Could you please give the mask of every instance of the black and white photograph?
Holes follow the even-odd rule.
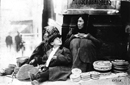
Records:
[[[0,85],[130,85],[130,0],[0,0]]]

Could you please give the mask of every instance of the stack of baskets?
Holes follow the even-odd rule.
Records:
[[[117,73],[122,72],[127,72],[129,64],[129,62],[124,60],[114,60],[113,62],[112,60],[113,68],[113,72]]]

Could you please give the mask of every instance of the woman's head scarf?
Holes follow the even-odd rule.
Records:
[[[54,26],[47,26],[45,27],[45,31],[44,35],[47,31],[48,35],[47,37],[49,40],[49,37],[56,34],[60,34],[58,29]]]

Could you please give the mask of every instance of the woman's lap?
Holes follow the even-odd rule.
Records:
[[[77,39],[73,39],[70,44],[70,48],[72,53],[73,59],[73,67],[71,68],[73,68],[77,67],[78,69],[78,67],[81,68],[82,71],[86,71],[86,68],[88,69],[90,68],[87,68],[88,66],[88,64],[92,64],[96,57],[96,54],[95,47],[91,40],[86,39],[82,39],[76,38]]]

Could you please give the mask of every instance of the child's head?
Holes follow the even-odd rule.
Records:
[[[49,38],[48,43],[53,46],[61,46],[62,44],[61,35],[60,34],[56,34],[54,35],[53,35]]]

